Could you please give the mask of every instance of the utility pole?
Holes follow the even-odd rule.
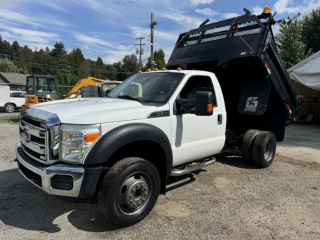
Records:
[[[144,37],[139,37],[141,38],[137,38],[135,39],[140,39],[140,44],[134,44],[136,45],[140,45],[140,49],[139,54],[140,55],[139,62],[139,66],[141,72],[142,66],[141,58],[142,52],[142,50],[141,46],[143,45],[147,45],[145,44],[146,43],[142,44],[142,39],[146,38]]]
[[[154,36],[154,26],[157,25],[157,22],[154,22],[154,13],[151,13],[151,26],[150,24],[151,30],[151,70],[154,71],[154,66],[155,62],[154,61],[154,50],[153,52],[154,46],[153,38]]]

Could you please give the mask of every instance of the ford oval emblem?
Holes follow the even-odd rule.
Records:
[[[22,135],[26,142],[30,142],[31,138],[31,135],[28,130],[25,129],[22,133]]]

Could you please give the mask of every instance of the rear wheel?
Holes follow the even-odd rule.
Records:
[[[114,165],[105,175],[100,186],[98,197],[99,206],[104,215],[112,222],[121,227],[129,226],[141,221],[147,216],[154,206],[157,200],[160,190],[160,177],[157,169],[152,163],[140,158],[125,158]]]
[[[264,168],[269,167],[272,163],[273,162],[276,150],[276,138],[273,132],[263,131],[261,133],[260,131],[256,138],[253,145],[253,159],[255,164],[260,167]]]
[[[252,154],[253,152],[253,144],[255,139],[259,132],[258,130],[248,130],[245,134],[242,141],[241,150],[242,157],[245,162],[249,164],[253,164],[254,163]]]
[[[10,113],[14,112],[15,110],[15,105],[11,103],[7,103],[4,108],[5,112]]]

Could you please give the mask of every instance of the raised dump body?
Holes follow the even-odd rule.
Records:
[[[300,104],[295,90],[286,70],[284,63],[276,47],[272,27],[276,22],[270,13],[263,13],[258,16],[252,15],[246,10],[246,15],[206,25],[207,20],[196,29],[180,34],[175,47],[169,59],[167,69],[192,69],[209,71],[215,73],[222,88],[226,103],[228,118],[228,127],[227,134],[232,139],[244,133],[249,129],[256,129],[274,131],[278,142],[283,140],[287,116],[294,120]]]

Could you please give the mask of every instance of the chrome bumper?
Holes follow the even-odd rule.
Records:
[[[57,164],[50,166],[43,165],[33,160],[23,152],[22,148],[21,143],[16,143],[16,155],[18,162],[18,167],[22,175],[28,180],[36,186],[40,188],[46,192],[50,194],[64,196],[75,197],[79,196],[82,184],[84,178],[85,170],[83,167],[69,164]],[[56,175],[65,175],[73,177],[73,189],[69,190],[56,189],[51,186],[51,178]],[[22,168],[26,168],[23,170]]]

